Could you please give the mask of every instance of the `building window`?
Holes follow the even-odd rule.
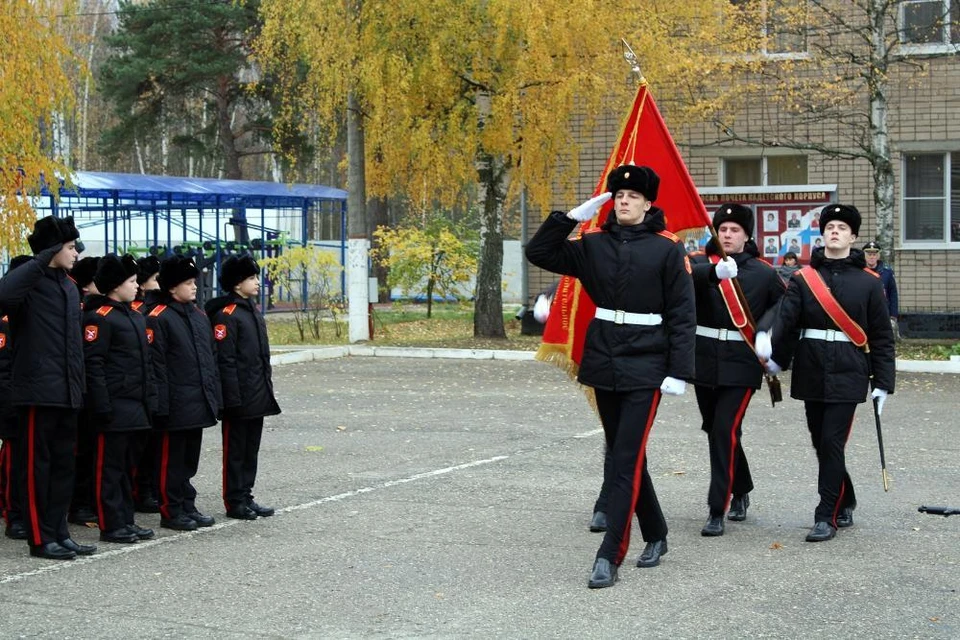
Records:
[[[763,186],[807,184],[807,157],[803,155],[794,156],[767,156],[755,158],[728,158],[723,160],[723,186]]]
[[[903,162],[903,242],[960,242],[960,153],[941,154],[914,154],[905,156]]]
[[[740,11],[745,19],[760,24],[761,40],[760,54],[773,57],[795,57],[807,54],[808,7],[806,1],[786,0],[730,0]]]
[[[960,44],[960,2],[956,0],[906,0],[900,3],[900,41],[908,50],[915,49],[922,51],[941,49],[946,46]]]

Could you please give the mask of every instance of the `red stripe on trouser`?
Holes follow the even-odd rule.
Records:
[[[105,525],[104,512],[102,498],[103,467],[104,461],[104,449],[105,447],[104,434],[100,433],[97,438],[97,450],[96,487],[96,497],[100,530],[105,530]]]
[[[633,483],[630,507],[625,527],[618,551],[615,564],[619,566],[622,562],[628,551],[633,517],[640,492],[643,465],[645,460],[645,453],[648,437],[653,424],[661,397],[661,392],[658,388],[654,393],[645,426],[644,431],[633,474]]]
[[[223,443],[222,466],[222,496],[225,508],[229,511],[230,507],[227,500],[228,492],[228,476],[229,446],[230,424],[225,418],[222,422],[222,439]]]
[[[35,453],[36,407],[31,406],[28,411],[28,457],[27,461],[28,465],[28,485],[27,489],[28,497],[28,506],[30,513],[32,543],[36,546],[43,544],[38,515],[36,497],[35,470]]]
[[[740,428],[744,415],[753,393],[753,389],[747,389],[743,399],[734,418],[730,433],[730,445],[728,461],[729,462],[728,477],[728,490],[725,492],[726,498],[723,511],[725,512],[729,507],[734,479],[736,460],[737,432]]]
[[[841,485],[837,500],[834,508],[831,520],[831,524],[836,528],[837,523],[836,521],[838,513],[844,497],[846,486],[845,478],[841,480]],[[844,442],[844,448],[849,439],[851,433],[855,416],[852,416],[849,424]]]
[[[169,503],[169,499],[167,491],[167,476],[169,460],[169,432],[164,432],[162,437],[161,454],[161,458],[159,474],[159,489],[161,496],[161,503],[160,507],[163,518],[170,518]]]

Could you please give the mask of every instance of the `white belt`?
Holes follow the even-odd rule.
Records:
[[[844,332],[840,330],[836,330],[828,329],[829,330],[813,329],[807,328],[802,331],[801,337],[805,339],[813,339],[831,342],[850,342],[850,340]]]
[[[632,313],[619,310],[613,310],[598,307],[595,314],[595,318],[612,322],[616,324],[645,325],[651,326],[660,325],[662,322],[662,315],[654,313]]]
[[[696,330],[696,335],[723,341],[744,341],[743,337],[738,329],[721,329],[697,325]]]

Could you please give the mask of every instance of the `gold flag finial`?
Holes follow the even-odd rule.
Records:
[[[632,72],[636,75],[639,84],[646,84],[646,80],[644,77],[640,67],[638,57],[626,41],[625,39],[621,38],[624,58],[631,67]]]

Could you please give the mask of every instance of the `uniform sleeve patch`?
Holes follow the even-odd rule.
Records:
[[[98,327],[95,325],[86,325],[84,329],[84,340],[91,343],[97,340],[98,334]]]
[[[226,325],[222,324],[218,324],[214,326],[214,336],[217,341],[223,341],[227,336],[227,329]]]
[[[692,275],[692,270],[691,263],[689,258],[690,257],[685,255],[684,258],[684,263],[687,273]]]
[[[154,330],[151,328],[147,328],[146,331],[146,335],[148,344],[152,344],[154,340]]]
[[[2,349],[6,347],[7,341],[6,334],[4,333],[0,333],[0,349]]]

